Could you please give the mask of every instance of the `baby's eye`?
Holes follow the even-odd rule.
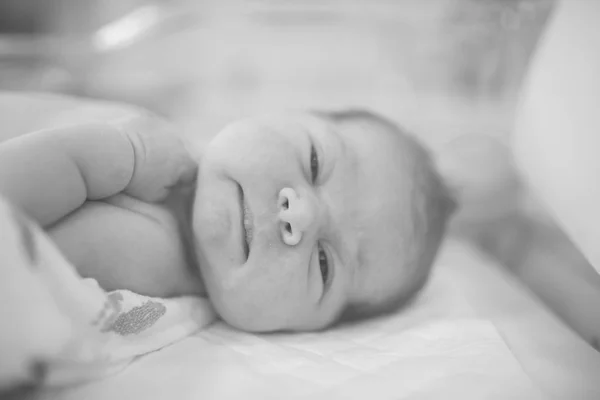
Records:
[[[319,173],[319,162],[317,153],[314,145],[311,145],[310,161],[311,175],[312,183],[315,183]]]
[[[325,285],[328,283],[329,275],[329,264],[327,254],[326,252],[322,247],[320,243],[318,245],[318,257],[320,270],[322,277],[323,284]]]

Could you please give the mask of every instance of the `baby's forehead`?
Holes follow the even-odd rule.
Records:
[[[411,173],[413,164],[418,161],[420,156],[417,147],[408,142],[401,131],[385,122],[381,122],[369,114],[365,116],[359,113],[351,118],[341,119],[321,113],[288,112],[261,116],[248,121],[248,128],[252,130],[261,130],[268,129],[288,137],[294,137],[302,132],[319,139],[335,141],[340,146],[324,146],[326,150],[335,148],[340,151],[324,152],[322,162],[325,169],[330,162],[329,157],[335,157],[336,170],[334,174],[338,184],[343,185],[343,191],[346,195],[358,198],[357,207],[366,211],[372,217],[376,214],[382,214],[384,218],[393,221],[405,212],[404,207],[408,202],[405,195],[410,192],[413,183]]]
[[[356,271],[350,300],[354,303],[375,305],[386,303],[389,299],[400,297],[410,292],[414,286],[418,275],[412,270],[416,267],[410,263],[407,249],[422,246],[416,241],[423,240],[419,227],[414,223],[413,214],[415,207],[424,202],[425,193],[418,189],[427,185],[428,176],[417,172],[430,162],[428,154],[416,141],[396,127],[360,115],[336,124],[338,132],[352,152],[355,159],[356,211],[355,215],[358,238],[357,244]]]
[[[404,180],[413,169],[414,163],[419,162],[420,155],[412,148],[410,143],[403,139],[400,135],[375,125],[368,122],[356,122],[351,125],[341,126],[336,129],[347,151],[353,159],[354,166],[362,175],[366,175],[368,179],[356,181],[359,185],[371,187],[370,189],[385,193],[385,192],[398,190],[397,185],[405,186]]]
[[[349,117],[339,117],[337,113],[333,113],[297,111],[288,111],[270,114],[265,114],[238,121],[229,126],[234,128],[249,131],[249,133],[267,130],[287,136],[294,136],[300,133],[307,133],[318,136],[334,135],[343,142],[360,143],[364,145],[354,148],[360,153],[374,147],[391,150],[398,152],[400,145],[405,146],[402,132],[385,120],[371,114],[358,111],[349,113]]]

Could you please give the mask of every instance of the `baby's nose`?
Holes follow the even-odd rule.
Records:
[[[283,241],[288,245],[293,246],[297,245],[301,240],[303,235],[312,225],[315,219],[315,206],[309,196],[299,196],[295,190],[291,188],[284,188],[279,193],[278,201],[280,229]]]

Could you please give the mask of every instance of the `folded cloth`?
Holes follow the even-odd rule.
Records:
[[[55,386],[79,383],[102,377],[121,370],[137,357],[158,350],[191,334],[215,320],[215,313],[206,298],[184,297],[168,299],[146,297],[124,290],[113,291],[108,293],[101,289],[95,280],[81,278],[41,229],[4,199],[0,197],[0,312],[0,392],[18,386],[36,384]]]

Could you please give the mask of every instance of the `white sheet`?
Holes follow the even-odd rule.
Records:
[[[436,399],[460,397],[464,399],[539,399],[546,398],[535,382],[531,380],[502,338],[492,321],[477,315],[467,299],[453,282],[455,272],[445,264],[442,256],[442,268],[438,268],[430,284],[417,302],[402,312],[389,317],[337,328],[323,333],[299,334],[255,335],[235,331],[220,323],[177,344],[142,358],[122,374],[105,380],[65,391],[49,393],[44,398],[65,400],[138,399],[159,400],[166,399],[277,399],[286,398],[361,399],[372,397],[379,399]]]

